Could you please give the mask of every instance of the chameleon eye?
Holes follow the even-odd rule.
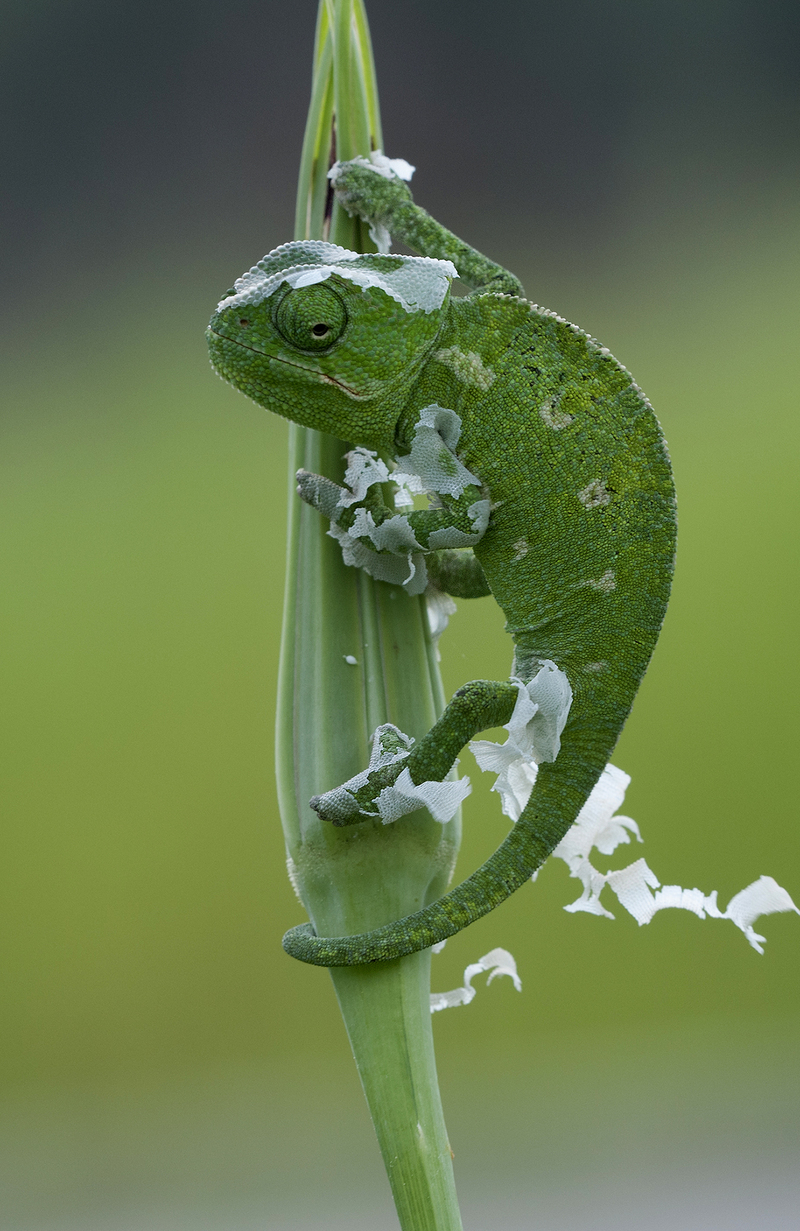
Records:
[[[276,311],[275,323],[280,333],[291,345],[306,351],[318,351],[327,350],[342,336],[347,322],[347,314],[344,304],[338,294],[330,287],[320,284],[288,291],[281,300]]]

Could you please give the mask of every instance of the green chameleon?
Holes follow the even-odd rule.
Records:
[[[492,594],[503,610],[516,647],[511,681],[473,681],[458,689],[435,726],[415,745],[389,724],[378,729],[368,770],[310,802],[322,818],[343,826],[378,816],[388,822],[426,805],[437,820],[448,820],[460,802],[459,783],[446,780],[460,750],[479,732],[505,724],[511,735],[504,748],[482,741],[485,766],[506,774],[507,814],[518,819],[506,839],[482,867],[442,898],[407,917],[359,936],[322,938],[307,923],[286,933],[284,948],[300,960],[328,967],[391,959],[438,943],[496,907],[538,870],[574,822],[610,758],[659,635],[670,591],[676,532],[674,490],[666,445],[650,405],[625,368],[581,330],[525,299],[518,279],[455,237],[415,204],[401,175],[408,166],[376,154],[334,166],[331,176],[339,203],[368,222],[380,253],[357,254],[321,241],[294,242],[278,247],[239,280],[213,314],[207,333],[213,367],[257,403],[298,423],[353,442],[344,487],[301,470],[298,494],[329,518],[346,562],[417,595],[430,587],[462,598]],[[388,235],[404,241],[419,257],[388,254]],[[450,298],[450,281],[456,275],[475,290],[468,297]],[[399,508],[386,505],[382,486],[390,478],[398,484]],[[527,769],[527,789],[512,785],[513,772]],[[427,492],[429,508],[415,509],[413,495]]]

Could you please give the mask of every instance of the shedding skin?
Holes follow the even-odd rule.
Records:
[[[426,580],[461,598],[493,593],[515,643],[514,675],[529,682],[547,661],[566,674],[574,697],[556,758],[541,764],[530,799],[507,838],[481,868],[437,901],[407,917],[360,936],[324,938],[307,923],[285,934],[284,949],[300,960],[327,967],[393,959],[440,942],[499,905],[540,867],[570,828],[610,758],[658,638],[670,591],[676,534],[674,490],[667,448],[651,406],[624,367],[577,327],[525,300],[518,279],[455,237],[415,204],[406,185],[351,162],[335,169],[334,187],[344,207],[404,242],[428,260],[391,255],[331,256],[331,245],[288,244],[265,257],[222,301],[207,330],[212,362],[222,376],[262,405],[302,424],[396,458],[436,496],[434,508],[398,513],[384,504],[377,481],[358,499],[321,476],[299,474],[299,494],[331,520],[347,560],[419,594]],[[311,801],[323,818],[338,824],[360,823],[366,807],[407,768],[415,785],[444,780],[463,746],[478,733],[510,721],[519,689],[507,681],[473,681],[458,690],[435,725],[402,762],[376,769],[359,790],[349,815],[326,815],[326,796]],[[474,293],[451,300],[444,262],[451,262]]]

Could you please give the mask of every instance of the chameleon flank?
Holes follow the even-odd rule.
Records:
[[[511,681],[474,681],[459,688],[437,723],[415,746],[388,724],[377,731],[370,765],[360,776],[310,801],[321,817],[339,825],[393,821],[425,805],[437,820],[448,821],[464,794],[463,783],[444,781],[462,747],[482,730],[505,724],[532,767],[526,800],[508,837],[480,869],[437,901],[407,917],[357,937],[316,937],[309,923],[287,932],[283,947],[296,958],[323,966],[359,964],[402,956],[441,941],[493,909],[536,872],[571,827],[609,760],[660,632],[670,590],[676,534],[674,491],[666,446],[650,405],[625,368],[581,330],[524,299],[518,280],[448,232],[414,203],[406,185],[377,155],[335,166],[331,174],[339,202],[371,224],[374,237],[396,236],[422,255],[356,254],[323,242],[291,242],[269,254],[238,281],[213,314],[208,333],[212,363],[221,376],[263,406],[307,426],[354,442],[344,486],[301,470],[298,493],[330,520],[346,562],[418,595],[429,588],[467,598],[491,593],[503,610],[516,647]],[[450,299],[450,281],[457,273],[474,291],[465,298]],[[381,483],[396,481],[401,498],[393,509],[384,502]],[[425,491],[434,496],[429,509],[414,509],[410,495]]]

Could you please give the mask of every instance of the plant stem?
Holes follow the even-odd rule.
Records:
[[[441,895],[451,875],[460,839],[460,817],[442,827],[423,810],[391,826],[372,820],[340,830],[321,820],[308,806],[307,799],[346,780],[366,765],[369,736],[379,723],[390,721],[419,739],[443,709],[444,699],[424,602],[346,566],[321,517],[296,497],[294,474],[301,467],[341,481],[346,443],[293,425],[290,439],[288,560],[278,704],[277,762],[280,809],[293,881],[319,935],[345,935],[367,930],[412,912]],[[429,1004],[430,952],[392,961],[331,972],[404,1231],[460,1231],[461,1226],[435,1068]],[[331,157],[349,158],[383,145],[368,28],[361,0],[321,0],[317,27],[311,104],[303,148],[297,207],[296,239],[326,238],[355,250],[371,249],[364,226],[330,203],[326,176]]]
[[[451,1154],[446,1132],[436,1074],[429,1003],[430,981],[430,950],[391,962],[371,967],[338,968],[331,973],[390,1181],[401,1227],[421,1231],[462,1231],[454,1185]]]

